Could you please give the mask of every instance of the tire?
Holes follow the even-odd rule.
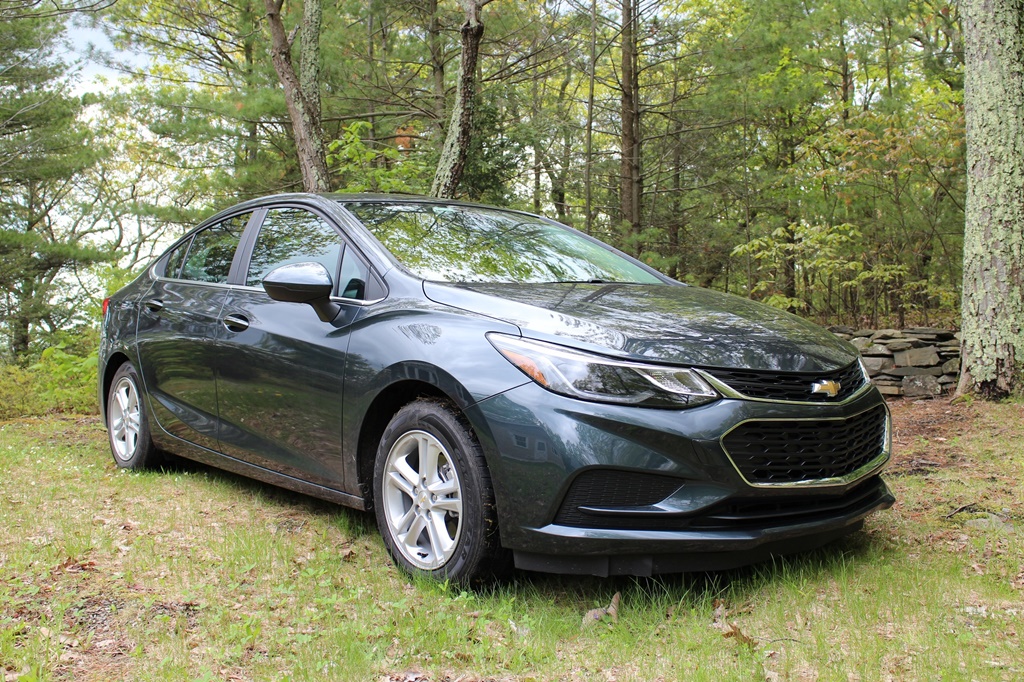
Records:
[[[500,543],[496,508],[489,474],[480,446],[465,420],[446,402],[421,399],[405,406],[396,413],[385,430],[377,452],[374,471],[374,504],[378,527],[385,544],[395,563],[408,573],[463,584],[478,582],[502,573],[508,562]]]
[[[131,470],[140,470],[157,468],[164,462],[164,458],[154,445],[143,405],[138,374],[130,362],[124,362],[114,376],[107,396],[106,413],[106,423],[111,451],[115,463],[119,468]]]

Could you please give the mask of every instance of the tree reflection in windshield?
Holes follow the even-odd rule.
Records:
[[[404,204],[356,203],[345,204],[404,266],[420,277],[431,281],[490,283],[504,282],[527,283],[558,282],[617,282],[655,284],[662,281],[643,268],[572,230],[523,214],[473,207],[412,203]]]

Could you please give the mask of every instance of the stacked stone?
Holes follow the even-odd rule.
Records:
[[[834,327],[830,329],[840,337],[850,341],[860,352],[871,379],[885,396],[932,397],[948,393],[956,386],[960,365],[960,335],[952,331],[922,327],[915,327],[904,329],[858,330],[848,327]]]

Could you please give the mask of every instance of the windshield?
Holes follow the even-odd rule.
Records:
[[[526,215],[487,208],[415,203],[401,204],[367,202],[345,204],[404,266],[421,278],[434,281],[487,283],[616,282],[653,284],[662,282],[659,278],[635,263],[605,248],[573,230]]]

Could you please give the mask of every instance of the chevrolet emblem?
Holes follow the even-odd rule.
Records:
[[[832,398],[836,397],[839,393],[841,389],[841,385],[839,382],[831,380],[825,380],[812,383],[812,394],[825,394]]]

